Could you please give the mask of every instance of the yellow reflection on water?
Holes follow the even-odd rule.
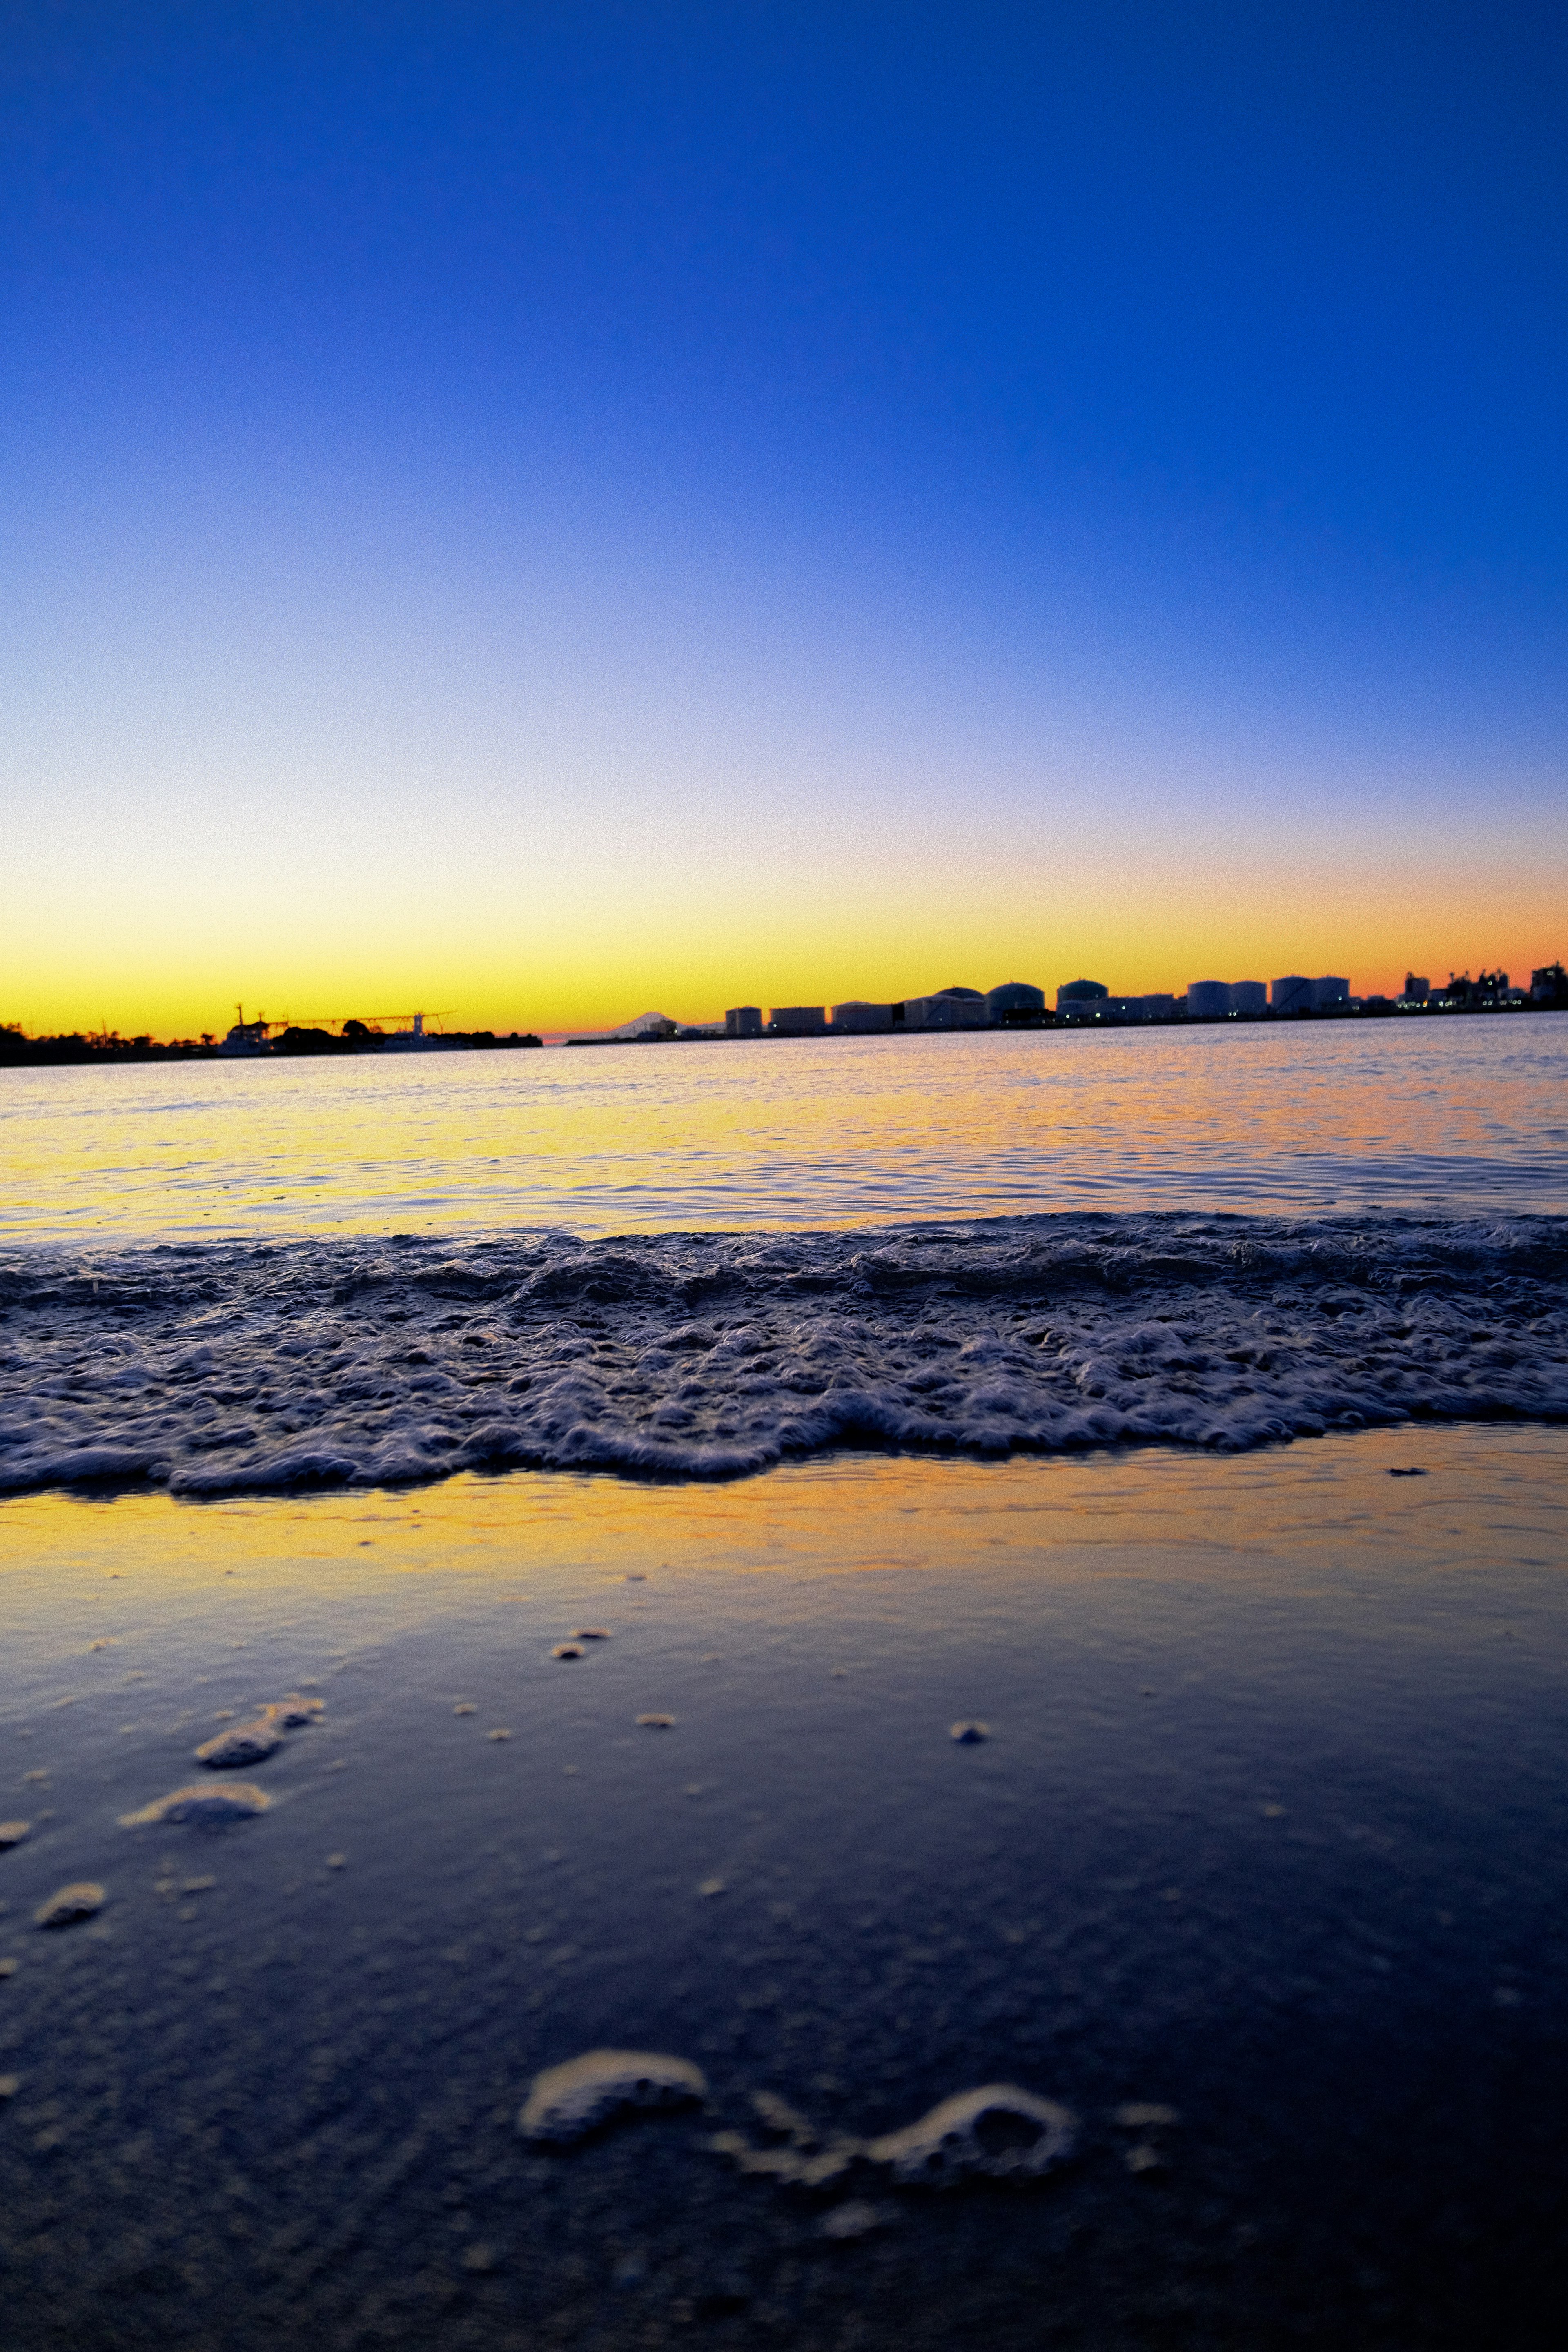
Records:
[[[1266,1211],[1416,1204],[1556,1210],[1562,1198],[1558,1159],[1542,1152],[1541,1108],[1568,1080],[1568,1022],[1519,1020],[905,1037],[6,1072],[6,1150],[0,1172],[0,1234],[31,1244],[391,1232],[467,1235],[543,1224],[592,1234],[681,1229],[838,1227],[884,1220],[1083,1208]]]
[[[1217,1457],[1157,1451],[998,1464],[848,1454],[785,1466],[757,1479],[720,1486],[648,1485],[583,1474],[466,1475],[415,1494],[355,1493],[182,1504],[158,1494],[90,1502],[59,1493],[19,1497],[0,1507],[0,1584],[13,1611],[47,1617],[53,1600],[118,1576],[117,1600],[205,1589],[236,1576],[255,1598],[259,1580],[284,1608],[296,1594],[350,1601],[396,1579],[420,1581],[432,1603],[458,1601],[465,1579],[521,1596],[551,1578],[656,1580],[665,1569],[826,1580],[892,1570],[973,1580],[1145,1574],[1160,1560],[1179,1575],[1310,1582],[1321,1570],[1414,1568],[1484,1575],[1501,1561],[1568,1568],[1568,1430],[1459,1427],[1361,1433],[1248,1455]]]

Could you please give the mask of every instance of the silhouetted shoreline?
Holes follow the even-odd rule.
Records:
[[[26,1037],[18,1027],[0,1027],[0,1067],[65,1066],[106,1063],[230,1059],[213,1037],[157,1042],[149,1034],[125,1039],[116,1033]],[[338,1036],[321,1029],[290,1029],[243,1058],[294,1058],[352,1055],[400,1050],[387,1040]],[[510,1050],[542,1047],[542,1040],[535,1034],[478,1032],[435,1035],[421,1040],[422,1049],[432,1052]]]
[[[1102,1020],[1064,1019],[1048,1012],[1031,1022],[991,1024],[963,1032],[889,1031],[885,1035],[915,1038],[934,1034],[1011,1034],[1021,1027],[1084,1034],[1110,1030],[1186,1029],[1285,1024],[1292,1025],[1369,1020],[1539,1014],[1568,1010],[1559,1005],[1526,1003],[1436,1005],[1414,1013],[1390,1004],[1340,1007],[1254,1015],[1177,1016],[1160,1022],[1111,1016]],[[0,1068],[226,1059],[216,1043],[201,1040],[71,1034],[32,1037],[8,1027],[0,1029]],[[287,1033],[247,1059],[324,1057],[376,1054],[387,1050],[378,1042],[364,1044],[335,1037],[325,1032]],[[722,1036],[577,1036],[562,1042],[573,1047],[628,1046],[799,1043],[792,1034],[765,1033],[758,1039],[728,1039]],[[429,1038],[427,1051],[479,1052],[541,1048],[544,1041],[536,1034],[477,1032]],[[826,1029],[820,1036],[853,1035]]]

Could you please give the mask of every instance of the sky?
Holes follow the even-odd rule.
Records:
[[[560,1031],[668,1013],[1096,976],[1120,993],[1294,971],[1346,973],[1359,992],[1500,962],[1517,977],[1568,950],[1568,14],[1518,5],[15,5],[0,31],[0,1021],[189,1035],[257,1012],[298,1020],[430,1010],[455,1025]]]

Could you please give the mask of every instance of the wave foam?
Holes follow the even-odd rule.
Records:
[[[811,1234],[689,1234],[593,1243],[550,1232],[471,1244],[363,1240],[15,1255],[0,1267],[0,1489],[152,1482],[180,1495],[431,1480],[459,1469],[516,1465],[715,1478],[836,1446],[872,1444],[997,1454],[1153,1441],[1231,1449],[1408,1418],[1568,1417],[1568,1219],[1266,1218],[1080,1214]]]

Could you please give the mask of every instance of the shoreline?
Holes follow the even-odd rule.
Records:
[[[467,1477],[408,1496],[354,1494],[209,1502],[36,1495],[0,1504],[9,1641],[0,1702],[4,1806],[37,1811],[33,1838],[0,1859],[0,2258],[20,2352],[175,2345],[260,2352],[282,2326],[330,2346],[671,2345],[889,2347],[1054,2341],[1130,2352],[1173,2327],[1202,2344],[1551,2342],[1563,2264],[1568,1808],[1559,1764],[1568,1666],[1568,1431],[1410,1427],[1228,1458],[1161,1452],[998,1464],[838,1454],[740,1486],[640,1486],[572,1473]],[[823,2194],[740,2171],[712,2135],[765,2142],[752,2095],[783,2096],[823,2131],[897,2132],[941,2097],[996,2079],[1066,2104],[1080,2120],[1077,2161],[1037,2186],[918,2193],[876,2177]],[[603,2043],[671,2052],[709,2077],[707,2110],[634,2124],[560,2156],[519,2139],[516,2113],[536,2073]],[[119,1821],[201,1772],[189,1752],[215,1723],[300,1689],[325,1707],[253,1771],[272,1810],[222,1833]],[[102,1914],[52,1936],[28,1925],[34,1905],[80,1878],[104,1885]],[[854,2200],[872,2209],[863,2236],[824,2232]],[[552,1654],[581,1624],[608,1631],[574,1661]],[[961,1718],[991,1727],[973,1748],[948,1736]],[[1125,2126],[1128,2105],[1181,2120]]]
[[[962,1028],[893,1027],[877,1032],[851,1028],[769,1032],[741,1037],[709,1034],[616,1036],[552,1031],[539,1033],[435,1033],[420,1041],[419,1051],[472,1053],[627,1045],[784,1045],[836,1038],[862,1043],[868,1038],[1132,1031],[1206,1030],[1353,1021],[1550,1013],[1568,1009],[1557,1003],[1526,1002],[1306,1007],[1287,1012],[1086,1019],[1048,1013],[1038,1020],[967,1024]],[[412,1048],[397,1043],[356,1045],[332,1037],[322,1044],[272,1045],[242,1054],[189,1040],[96,1039],[72,1034],[58,1037],[19,1038],[13,1051],[0,1045],[0,1070],[55,1067],[105,1066],[188,1061],[244,1063],[405,1055]]]
[[[1568,1418],[1568,1219],[1375,1215],[1310,1218],[1070,1213],[797,1233],[679,1233],[597,1241],[544,1230],[492,1239],[399,1236],[15,1252],[0,1273],[5,1323],[0,1489],[158,1486],[182,1496],[426,1486],[466,1470],[602,1470],[646,1479],[732,1479],[848,1447],[1000,1458],[1151,1444],[1242,1453],[1334,1429]]]

